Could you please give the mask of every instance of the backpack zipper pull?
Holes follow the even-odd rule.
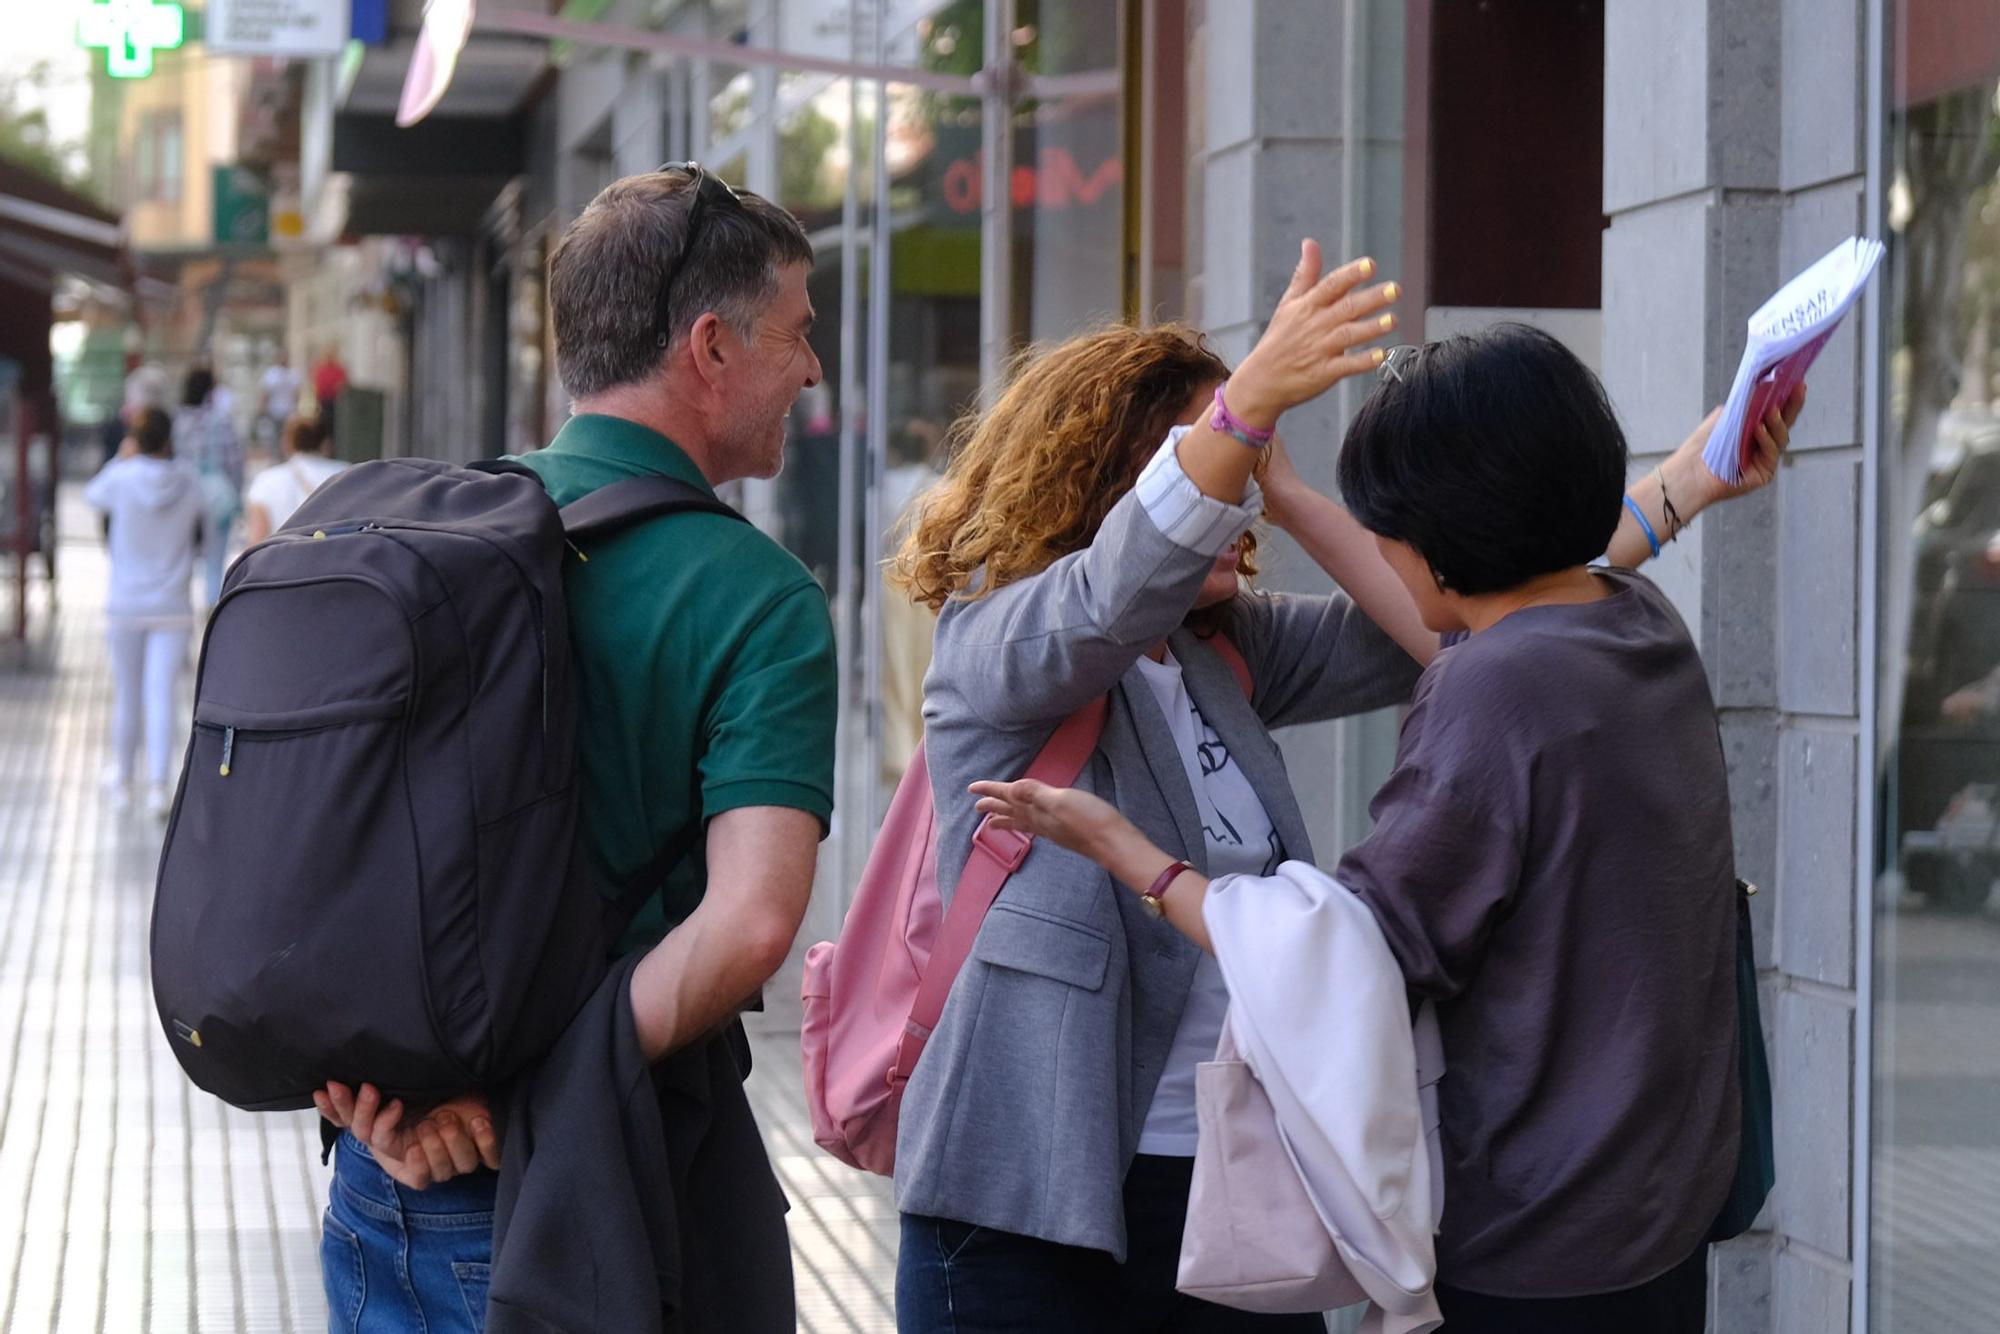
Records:
[[[224,731],[223,746],[219,773],[221,777],[227,778],[231,772],[231,760],[236,732],[235,727],[226,727]]]

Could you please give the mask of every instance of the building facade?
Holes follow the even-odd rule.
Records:
[[[923,647],[878,578],[901,505],[936,470],[944,427],[1001,381],[1014,350],[1109,319],[1189,318],[1231,359],[1251,347],[1308,233],[1342,255],[1371,254],[1406,286],[1403,338],[1433,337],[1511,317],[1547,326],[1600,370],[1643,469],[1673,448],[1730,389],[1751,312],[1785,279],[1849,234],[1885,239],[1890,260],[1820,360],[1783,475],[1766,493],[1707,514],[1654,568],[1699,637],[1722,716],[1741,873],[1756,882],[1759,959],[1778,1103],[1780,1186],[1758,1229],[1716,1253],[1712,1328],[1732,1334],[1989,1330],[2000,1299],[2000,638],[2000,436],[1993,326],[2000,295],[2000,4],[1987,0],[1590,0],[1575,3],[1359,0],[572,0],[560,10],[482,2],[456,122],[483,121],[495,156],[437,157],[452,198],[387,179],[401,140],[369,139],[358,119],[385,115],[417,7],[391,6],[402,35],[366,55],[385,69],[327,82],[329,189],[358,201],[327,238],[395,234],[394,270],[412,452],[494,452],[546,439],[567,409],[550,357],[540,278],[549,242],[600,186],[617,176],[685,157],[785,203],[813,233],[823,388],[800,401],[787,474],[737,498],[821,575],[843,644],[842,801],[809,936],[831,934],[903,756]],[[1284,748],[1324,850],[1354,841],[1396,740],[1393,712],[1287,735]],[[1357,383],[1287,419],[1301,470],[1326,485]],[[1280,550],[1265,577],[1285,587],[1324,586],[1302,555]]]

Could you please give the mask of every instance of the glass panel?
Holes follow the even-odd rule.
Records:
[[[694,155],[728,181],[765,190],[799,218],[816,247],[809,288],[817,313],[813,342],[826,379],[801,395],[791,420],[786,469],[772,484],[745,489],[746,510],[801,558],[828,591],[841,648],[842,706],[833,885],[851,886],[881,811],[915,742],[930,620],[912,626],[883,595],[880,568],[900,509],[925,482],[944,427],[977,390],[979,311],[979,102],[927,89],[799,71],[766,72],[710,62],[694,78]],[[700,25],[708,34],[825,58],[969,76],[979,69],[984,18],[982,0],[734,0],[706,5]],[[887,217],[878,221],[877,156],[886,174]],[[814,908],[837,926],[842,905],[829,896]]]
[[[2000,310],[2000,115],[2000,46],[1991,20],[1967,22],[1968,6],[1951,0],[1908,0],[1891,8],[1898,44],[1889,127],[1890,333],[1885,444],[1878,461],[1881,502],[1880,790],[1874,970],[1875,1017],[1870,1288],[1873,1329],[1965,1334],[1993,1328],[1992,1260],[2000,1250],[2000,800],[2000,414],[1994,409],[2000,374],[1993,333]]]
[[[936,479],[943,465],[943,439],[952,421],[977,400],[979,386],[981,241],[976,201],[982,113],[979,101],[891,87],[885,156],[890,185],[890,216],[881,430],[870,434],[876,466],[871,554],[889,555],[900,535],[899,522],[913,500]],[[932,616],[885,588],[874,623],[877,648],[871,695],[879,701],[879,732],[874,764],[879,814],[921,733],[922,677],[929,664]]]
[[[1010,38],[1028,75],[1068,76],[1085,84],[1078,90],[1066,79],[1062,93],[1018,101],[1013,119],[1014,159],[1009,185],[1014,217],[1014,329],[1033,341],[1063,337],[1094,324],[1123,317],[1127,268],[1124,229],[1124,187],[1126,170],[1121,139],[1123,83],[1119,75],[1119,6],[1108,4],[1078,5],[1017,0],[1017,24]]]

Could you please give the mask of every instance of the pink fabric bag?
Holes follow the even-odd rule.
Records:
[[[816,1142],[842,1162],[886,1176],[893,1173],[901,1096],[994,899],[1032,849],[1032,837],[979,824],[972,852],[947,912],[937,889],[937,826],[925,752],[920,745],[898,787],[867,861],[838,941],[816,943],[806,953],[802,983],[801,1047],[805,1092]],[[1060,787],[1072,786],[1097,745],[1106,716],[1106,699],[1098,698],[1064,721],[1022,776]],[[1224,658],[1248,696],[1251,683],[1246,663],[1228,639],[1217,635],[1209,644]]]
[[[802,991],[801,1046],[806,1094],[816,1142],[845,1163],[879,1174],[893,1174],[901,1092],[942,1012],[952,982],[968,955],[988,907],[1033,846],[1031,837],[993,829],[983,820],[949,911],[943,910],[937,884],[937,826],[925,752],[920,745],[897,789],[866,865],[838,942],[819,941],[805,955]],[[1056,786],[1072,786],[1100,737],[1107,705],[1100,697],[1063,722],[1025,775]]]

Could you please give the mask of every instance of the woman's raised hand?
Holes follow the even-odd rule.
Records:
[[[1363,287],[1377,272],[1373,259],[1361,258],[1322,275],[1322,257],[1316,240],[1302,240],[1299,264],[1261,339],[1230,378],[1226,399],[1232,414],[1255,428],[1269,428],[1284,411],[1312,400],[1343,379],[1379,366],[1385,354],[1379,349],[1363,347],[1395,329],[1395,316],[1385,311],[1400,295],[1399,284],[1389,282]]]

